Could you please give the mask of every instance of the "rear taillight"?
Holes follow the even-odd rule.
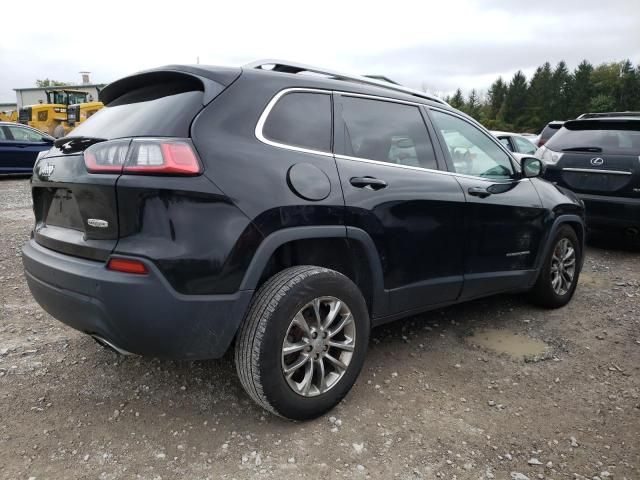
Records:
[[[120,272],[134,274],[147,274],[148,271],[144,263],[138,260],[127,259],[123,258],[111,258],[107,264],[107,269]]]
[[[202,172],[201,166],[190,141],[182,139],[137,138],[132,140],[118,140],[102,142],[91,145],[84,153],[86,169],[91,173],[155,174],[164,175],[196,175]]]

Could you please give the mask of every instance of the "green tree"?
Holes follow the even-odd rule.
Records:
[[[460,88],[458,88],[455,93],[450,99],[448,103],[454,108],[461,110],[463,109],[465,104],[464,99],[462,92]]]
[[[549,92],[551,100],[550,105],[550,114],[555,119],[563,120],[567,118],[571,101],[571,76],[564,61],[560,61],[557,65],[553,72],[551,80],[551,91]]]
[[[507,90],[508,87],[501,77],[498,78],[491,86],[488,92],[487,99],[488,111],[488,115],[489,119],[498,119],[498,115],[502,106],[503,105]]]
[[[542,129],[547,122],[547,117],[552,108],[552,97],[551,93],[553,88],[552,73],[550,62],[546,62],[543,66],[537,68],[530,82],[527,98],[527,111],[528,117],[527,128],[531,130],[538,131]]]
[[[636,71],[630,61],[626,60],[620,64],[620,80],[616,100],[616,110],[622,111],[627,110],[632,110],[640,106],[640,72]]]
[[[66,86],[71,85],[70,83],[61,81],[54,80],[47,78],[43,79],[38,79],[35,81],[36,87],[41,87],[39,88],[47,87]]]
[[[504,109],[504,121],[509,124],[513,125],[517,129],[521,129],[526,124],[527,120],[526,110],[528,97],[527,98],[528,90],[527,81],[525,76],[522,71],[518,71],[514,75],[510,83],[505,97],[503,109]]]
[[[614,110],[615,106],[615,100],[612,96],[605,94],[599,94],[591,99],[589,111],[594,112],[605,112]]]
[[[466,103],[464,109],[465,112],[476,120],[480,119],[481,108],[481,104],[480,99],[476,90],[472,89],[469,95]]]
[[[571,102],[568,117],[574,118],[583,113],[586,113],[590,109],[592,96],[593,96],[593,88],[591,76],[593,72],[593,67],[587,60],[583,60],[575,69],[573,75],[573,85]]]

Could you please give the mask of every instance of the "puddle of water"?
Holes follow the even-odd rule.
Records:
[[[607,279],[588,272],[581,272],[579,279],[579,285],[586,286],[594,288],[606,288],[610,286],[610,282]]]
[[[522,335],[519,335],[509,330],[503,329],[488,329],[474,332],[474,334],[466,338],[467,342],[492,351],[510,356],[512,359],[523,360],[542,359],[550,352],[550,348],[545,342]]]

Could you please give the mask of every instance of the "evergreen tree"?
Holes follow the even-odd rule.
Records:
[[[480,119],[481,105],[480,100],[478,96],[477,92],[474,88],[470,93],[467,101],[465,105],[464,111],[469,115],[478,121]]]
[[[565,62],[561,61],[553,69],[548,61],[536,69],[529,84],[522,71],[518,71],[508,84],[500,77],[495,80],[488,91],[486,97],[481,97],[475,89],[469,92],[466,101],[461,89],[457,89],[454,95],[444,99],[454,107],[466,112],[481,122],[488,128],[498,130],[539,131],[551,120],[564,120],[576,117],[583,113],[619,110],[633,110],[640,111],[640,65],[634,66],[630,60],[619,62],[604,63],[595,67],[584,59],[573,72],[569,71]]]
[[[570,108],[568,117],[574,118],[583,113],[587,113],[590,108],[593,91],[591,76],[593,71],[593,67],[587,60],[583,60],[574,71],[573,78],[573,88]]]
[[[491,86],[488,92],[487,105],[488,103],[488,117],[491,119],[497,119],[501,108],[504,102],[505,96],[508,88],[505,82],[504,82],[500,76]]]
[[[526,110],[528,89],[525,75],[521,71],[517,71],[514,75],[509,85],[504,102],[504,119],[506,123],[513,125],[516,129],[520,129],[526,126],[527,120]]]
[[[552,109],[552,72],[550,63],[546,62],[543,66],[538,68],[531,79],[527,99],[528,127],[536,131],[541,130],[547,122],[546,119],[549,113]]]
[[[453,96],[448,103],[454,108],[461,110],[463,109],[465,105],[464,98],[462,92],[460,88],[458,88]]]
[[[627,60],[621,63],[620,72],[620,83],[615,108],[620,111],[637,109],[640,99],[640,77],[630,61]]]
[[[565,62],[561,61],[557,65],[552,75],[550,97],[551,98],[550,109],[551,116],[555,119],[563,120],[567,118],[571,101],[570,97],[571,93],[571,78]]]

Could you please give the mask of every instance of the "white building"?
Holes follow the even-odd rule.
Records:
[[[16,103],[12,102],[6,102],[8,103],[0,102],[0,111],[6,111],[17,110],[17,107]]]

